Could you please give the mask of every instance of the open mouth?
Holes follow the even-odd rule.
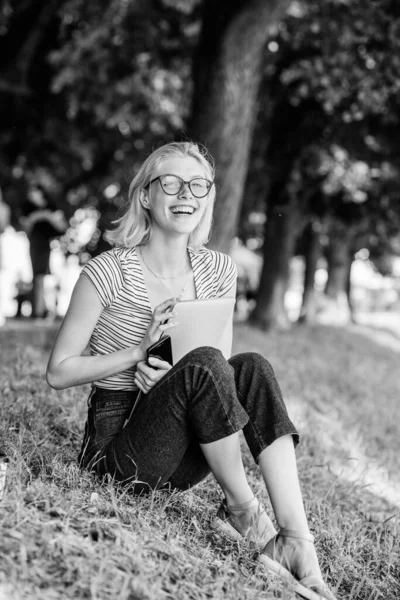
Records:
[[[181,205],[179,206],[175,206],[170,209],[173,214],[180,215],[191,215],[197,210],[193,207],[188,205]]]

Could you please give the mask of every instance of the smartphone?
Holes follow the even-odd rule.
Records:
[[[160,359],[167,362],[171,365],[173,365],[173,356],[172,351],[171,336],[164,336],[159,340],[147,349],[147,359],[146,364],[151,367],[154,368],[153,366],[149,364],[148,359],[152,356]]]
[[[146,353],[147,357],[146,364],[152,368],[155,368],[149,364],[148,360],[151,355],[167,362],[171,365],[173,365],[172,345],[170,336],[164,336],[159,340],[148,348]],[[128,417],[125,421],[123,427],[124,428],[130,420],[138,404],[142,397],[142,393],[143,392],[139,391]]]

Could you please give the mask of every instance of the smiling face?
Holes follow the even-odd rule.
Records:
[[[186,183],[176,195],[165,194],[158,179],[152,182],[145,191],[144,205],[150,210],[153,222],[153,228],[167,232],[189,236],[199,223],[207,207],[208,195],[202,198],[195,198]],[[152,179],[165,175],[176,175],[186,182],[199,177],[209,179],[209,175],[201,164],[194,157],[173,157],[161,162],[153,175]]]

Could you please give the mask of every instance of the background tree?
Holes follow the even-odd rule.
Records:
[[[248,167],[249,155],[256,110],[256,100],[262,73],[263,50],[271,29],[285,14],[290,0],[237,0],[216,3],[212,0],[205,0],[202,15],[202,30],[193,65],[193,78],[194,84],[192,114],[189,129],[190,136],[206,145],[216,161],[217,173],[218,201],[216,205],[211,246],[228,253],[233,237],[236,233]]]
[[[109,2],[106,7],[97,0],[60,0],[42,7],[32,0],[23,3],[9,2],[3,5],[3,23],[0,38],[0,86],[1,124],[5,132],[0,149],[0,165],[5,200],[12,209],[12,224],[19,228],[29,186],[39,184],[45,189],[52,207],[62,209],[69,220],[79,206],[94,205],[102,217],[99,223],[102,229],[109,226],[121,201],[125,182],[137,162],[141,162],[154,146],[172,139],[188,112],[190,99],[186,92],[190,78],[190,44],[198,35],[198,18],[194,13],[197,2]],[[103,193],[110,185],[114,185],[115,193]],[[97,235],[100,250],[104,248],[102,237]]]
[[[33,0],[9,0],[1,5],[0,54],[0,121],[4,134],[0,146],[0,172],[5,201],[12,209],[12,223],[20,228],[27,194],[31,185],[40,185],[46,192],[52,209],[62,209],[68,220],[78,228],[77,210],[90,205],[98,212],[78,213],[98,218],[98,227],[90,243],[91,254],[107,247],[101,232],[108,227],[124,197],[128,175],[154,147],[170,140],[191,137],[204,142],[216,159],[218,194],[212,246],[227,250],[236,231],[243,201],[244,215],[254,207],[267,214],[264,236],[264,267],[253,321],[264,327],[287,323],[284,305],[289,260],[305,227],[312,233],[318,220],[326,236],[338,213],[358,199],[348,200],[348,190],[326,191],[326,186],[338,165],[332,159],[332,147],[341,148],[348,158],[349,170],[360,161],[367,164],[369,174],[375,167],[383,183],[381,166],[386,161],[396,170],[398,147],[394,126],[398,124],[399,38],[399,5],[391,0],[376,2],[298,2],[253,0],[215,3],[210,0],[158,0],[129,2],[90,0],[54,0],[42,6]],[[367,209],[359,205],[354,214],[354,231],[373,225],[373,219],[366,218]],[[321,155],[313,176],[304,176],[304,157],[316,150]],[[76,249],[76,235],[69,230],[62,243]],[[363,205],[379,207],[374,196],[372,184]],[[389,193],[391,207],[396,194]],[[256,136],[252,134],[257,113]],[[248,170],[252,136],[254,141]]]
[[[269,179],[266,197],[267,217],[264,241],[265,264],[261,277],[256,308],[252,317],[253,322],[265,328],[285,323],[283,301],[288,259],[280,255],[294,245],[281,236],[293,236],[294,227],[280,227],[273,219],[296,220],[298,234],[314,213],[309,208],[309,200],[316,197],[313,188],[290,193],[291,186],[297,188],[296,167],[303,151],[307,152],[307,145],[318,143],[322,148],[334,144],[343,145],[354,163],[369,152],[372,146],[382,146],[381,158],[386,151],[381,138],[390,124],[398,123],[398,78],[400,74],[399,53],[399,39],[396,33],[399,26],[399,7],[389,0],[379,3],[360,2],[342,3],[333,2],[296,4],[266,47],[266,69],[262,89],[267,96],[260,102],[259,127],[267,131],[268,141],[264,163]],[[347,131],[354,129],[363,136],[355,143],[350,138]],[[265,114],[261,109],[268,101],[274,106]],[[251,177],[257,177],[257,169],[250,170]],[[281,237],[272,241],[273,234],[278,232]],[[256,144],[263,135],[256,135],[254,139]],[[281,117],[286,104],[287,116]],[[295,211],[304,217],[298,219]],[[278,164],[278,174],[273,165]]]
[[[2,272],[3,267],[2,256],[2,250],[1,237],[4,231],[9,224],[10,220],[10,210],[8,206],[3,201],[2,192],[0,187],[0,284],[1,286]],[[0,325],[2,325],[4,319],[2,311],[2,307],[0,303]]]
[[[106,6],[98,0],[59,0],[40,10],[34,1],[27,0],[20,8],[9,2],[2,40],[4,48],[18,28],[19,34],[12,42],[14,50],[0,66],[8,96],[8,116],[23,121],[19,134],[11,131],[9,139],[4,145],[7,197],[15,208],[24,194],[25,179],[38,178],[43,185],[43,173],[48,178],[47,187],[53,189],[55,207],[62,206],[70,217],[78,202],[96,198],[102,213],[109,212],[100,191],[111,177],[123,179],[126,172],[156,145],[187,134],[207,143],[218,164],[219,203],[216,214],[214,244],[228,248],[236,227],[247,165],[263,47],[271,25],[284,13],[289,0],[214,2],[208,0],[185,2],[174,0],[122,3],[112,0]],[[24,173],[23,182],[16,186],[15,175]],[[27,147],[21,143],[24,136],[31,140]],[[46,104],[51,110],[45,112],[39,108]],[[189,129],[184,125],[191,111]],[[227,224],[227,205],[232,220]],[[34,64],[36,70],[32,75],[29,66]],[[10,72],[16,72],[12,86]],[[196,48],[196,57],[192,66],[192,55]]]

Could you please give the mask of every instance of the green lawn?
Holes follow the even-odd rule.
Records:
[[[1,337],[0,375],[1,403],[0,436],[10,458],[6,491],[0,506],[0,600],[63,600],[68,599],[119,600],[160,599],[183,600],[273,598],[292,598],[291,592],[263,572],[254,560],[254,552],[244,543],[234,544],[210,532],[209,523],[222,496],[211,477],[190,492],[134,497],[127,491],[80,472],[75,465],[84,423],[88,387],[57,392],[47,387],[43,376],[48,353],[11,337]],[[235,330],[235,351],[257,350],[266,356],[274,366],[292,417],[301,432],[302,441],[297,452],[303,494],[325,577],[340,599],[400,599],[399,462],[400,395],[399,354],[355,332],[326,327],[296,328],[289,332],[264,334],[241,324]],[[244,448],[244,461],[254,490],[269,509],[268,497],[250,456]]]

